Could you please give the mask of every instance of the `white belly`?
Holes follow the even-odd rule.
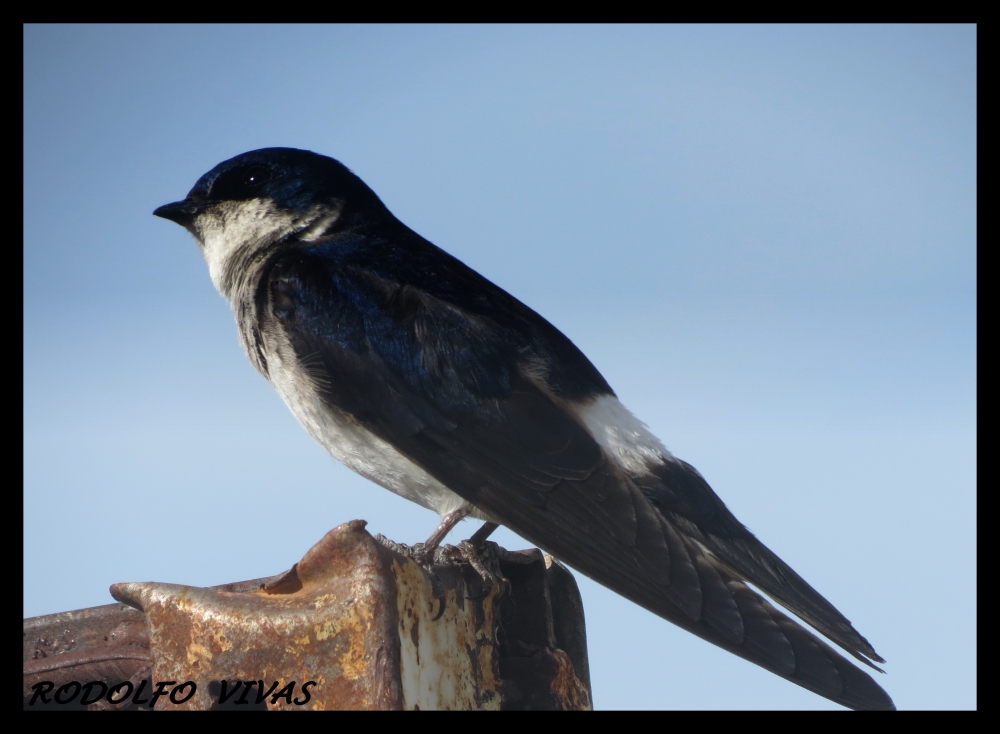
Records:
[[[357,473],[403,497],[442,515],[465,506],[467,502],[385,441],[357,423],[349,416],[323,402],[312,381],[293,358],[282,360],[281,355],[273,353],[268,356],[268,368],[271,382],[302,426],[335,458]]]

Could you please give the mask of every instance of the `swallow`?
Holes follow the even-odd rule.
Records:
[[[336,159],[294,148],[265,148],[228,159],[201,177],[183,200],[157,208],[153,214],[184,226],[195,238],[217,289],[231,305],[243,349],[256,369],[269,380],[306,431],[334,457],[369,480],[440,515],[442,521],[425,546],[434,548],[462,517],[483,519],[480,541],[497,525],[505,526],[592,579],[693,634],[835,702],[854,709],[892,709],[894,703],[872,677],[811,631],[809,626],[868,667],[884,661],[843,615],[734,517],[696,468],[673,455],[619,400],[600,372],[566,336],[536,312],[400,222],[361,179]],[[771,600],[796,616],[804,626],[777,609]]]

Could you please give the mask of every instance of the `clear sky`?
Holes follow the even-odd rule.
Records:
[[[350,473],[313,442],[241,353],[231,315],[188,233],[150,212],[183,196],[201,174],[230,156],[267,145],[307,148],[338,158],[365,180],[400,219],[542,313],[581,347],[628,405],[676,454],[696,465],[740,519],[843,612],[889,662],[880,682],[902,709],[976,707],[975,288],[976,206],[976,29],[971,26],[838,26],[279,26],[26,26],[24,37],[24,615],[31,616],[108,603],[110,583],[150,580],[206,586],[284,571],[332,526],[357,517],[398,542],[422,541],[436,525],[436,516]],[[822,708],[834,705],[698,639],[579,576],[585,601],[595,702],[598,708]],[[510,549],[527,545],[507,530],[495,537]]]

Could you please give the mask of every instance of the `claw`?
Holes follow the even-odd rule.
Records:
[[[481,595],[466,598],[473,599],[481,599],[488,595],[493,588],[498,589],[498,598],[507,596],[511,590],[510,582],[499,570],[498,556],[496,543],[477,542],[471,539],[460,542],[457,549],[462,558],[472,567],[489,586]],[[487,556],[487,564],[480,557],[480,550]]]
[[[496,523],[487,522],[468,539],[460,542],[458,546],[440,545],[443,538],[459,521],[468,515],[472,508],[468,506],[447,514],[427,542],[408,546],[391,541],[380,534],[374,536],[377,541],[391,550],[414,561],[424,569],[430,579],[433,594],[440,604],[434,622],[445,612],[446,598],[445,592],[434,570],[435,565],[459,565],[464,562],[471,566],[487,585],[481,594],[465,596],[471,601],[486,598],[494,589],[498,589],[498,598],[507,597],[511,591],[510,583],[499,570],[499,557],[502,551],[496,544],[485,540],[497,527]]]

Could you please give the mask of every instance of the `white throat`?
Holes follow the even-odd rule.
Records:
[[[306,242],[316,241],[339,217],[342,207],[339,202],[334,205],[317,205],[306,212],[294,212],[277,207],[271,199],[257,199],[245,201],[229,201],[220,203],[199,216],[194,223],[194,232],[208,266],[211,279],[219,292],[228,297],[224,289],[224,278],[231,258],[238,253],[247,254],[294,233],[299,233]]]

